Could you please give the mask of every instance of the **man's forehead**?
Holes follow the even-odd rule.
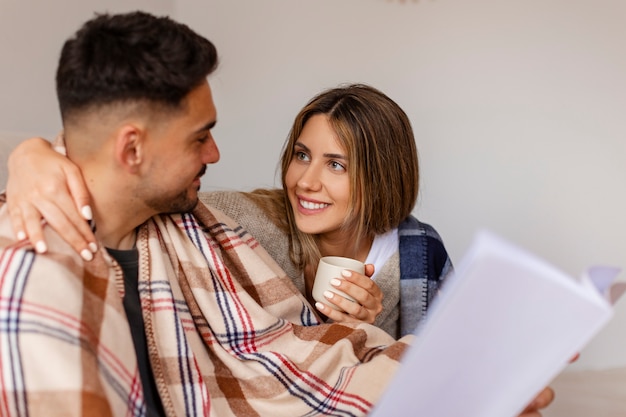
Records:
[[[213,100],[212,91],[208,82],[207,80],[190,92],[188,96],[188,103],[192,108],[189,110],[198,112],[209,118],[210,118],[214,123],[217,117],[217,110]]]

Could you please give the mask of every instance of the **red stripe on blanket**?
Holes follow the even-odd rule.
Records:
[[[332,395],[335,400],[334,402],[352,406],[363,412],[371,410],[372,404],[358,395],[346,393],[343,391],[338,391],[320,378],[308,372],[302,372],[289,361],[285,360],[284,356],[280,355],[279,358],[284,365],[299,379],[311,387],[315,391],[327,398]],[[347,383],[351,378],[346,378],[345,383]],[[350,372],[350,376],[354,373]]]

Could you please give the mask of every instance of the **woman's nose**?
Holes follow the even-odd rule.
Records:
[[[298,181],[298,186],[303,189],[307,189],[315,191],[320,190],[321,186],[319,171],[315,165],[309,165],[303,172],[301,176]]]

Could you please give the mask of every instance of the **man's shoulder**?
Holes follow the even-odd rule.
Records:
[[[83,303],[87,300],[95,309],[97,304],[109,304],[116,299],[111,296],[117,292],[116,273],[103,253],[99,253],[93,261],[86,262],[49,228],[44,229],[44,236],[48,245],[47,253],[38,254],[27,241],[18,241],[5,231],[4,224],[6,216],[0,213],[1,230],[0,235],[0,290],[17,305],[26,303],[30,305],[62,312],[68,317],[74,317],[80,321]],[[0,315],[7,312],[4,306],[0,310]]]
[[[6,204],[0,203],[0,253],[5,258],[5,262],[9,262],[8,257],[3,255],[10,254],[11,262],[15,262],[18,259],[30,259],[35,262],[46,264],[50,267],[54,264],[65,265],[66,268],[70,267],[73,271],[78,268],[82,268],[83,261],[79,254],[74,251],[51,227],[43,227],[44,239],[48,248],[45,254],[40,254],[36,253],[32,245],[27,241],[18,241],[14,234]]]

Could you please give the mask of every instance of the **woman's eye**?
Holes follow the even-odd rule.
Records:
[[[203,144],[207,141],[209,137],[208,135],[204,135],[204,136],[198,138],[198,142],[202,143]]]
[[[308,161],[308,155],[304,152],[300,151],[296,151],[295,154],[296,159],[302,161]]]
[[[336,171],[345,171],[345,166],[340,163],[336,161],[331,161],[330,164],[331,169],[335,170]]]

